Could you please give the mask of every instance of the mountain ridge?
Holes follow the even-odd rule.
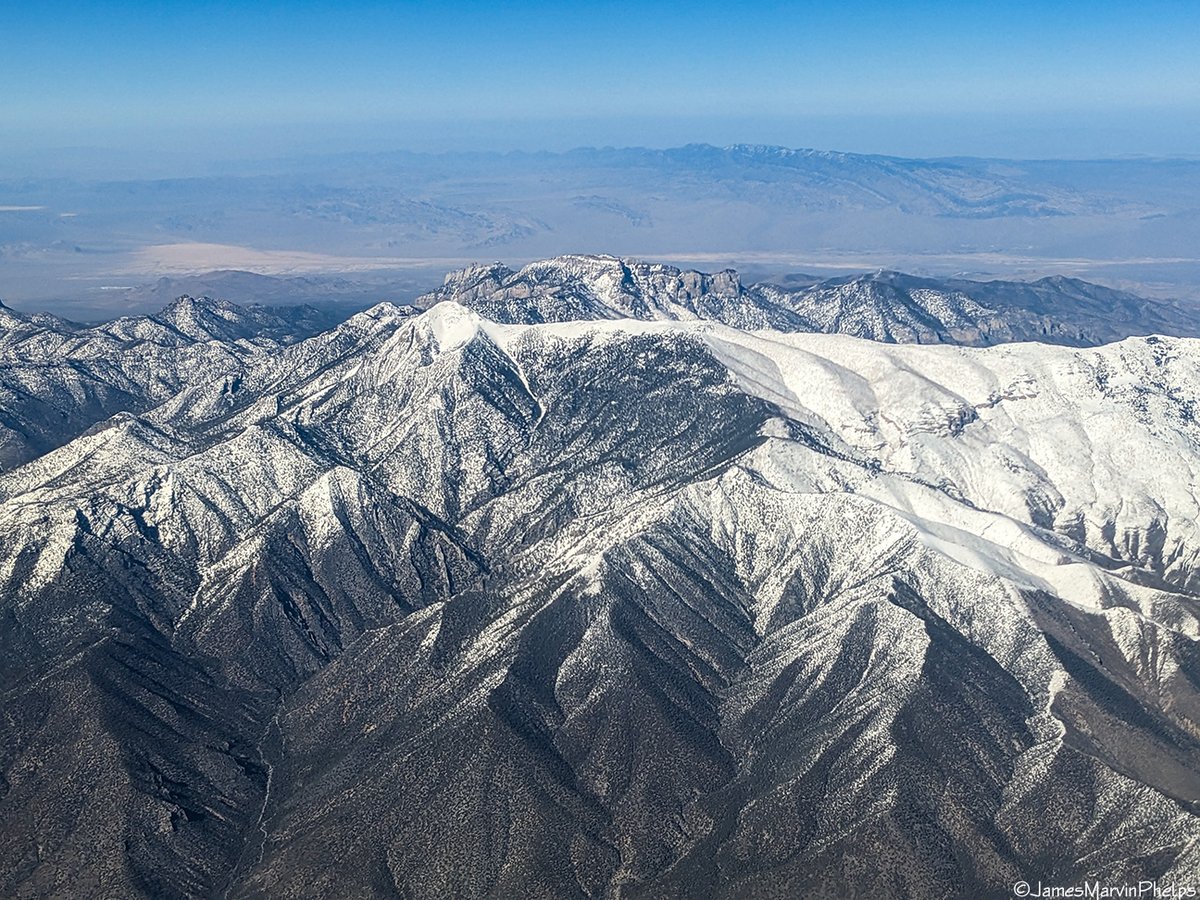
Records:
[[[43,314],[26,315],[3,307],[0,319],[0,470],[26,462],[56,447],[117,412],[146,411],[176,394],[186,385],[222,374],[235,378],[256,360],[328,327],[337,315],[307,305],[287,308],[244,307],[214,299],[183,296],[152,315],[120,317],[97,325],[86,325]]]
[[[1114,341],[1136,333],[1200,334],[1200,312],[1178,303],[1152,300],[1057,275],[1031,282],[974,282],[955,279],[931,279],[886,271],[821,280],[796,286],[768,283],[745,285],[735,269],[708,273],[610,256],[572,255],[537,261],[514,271],[500,262],[448,272],[441,287],[417,299],[418,308],[451,298],[497,321],[509,323],[620,318],[708,319],[746,329],[847,333],[881,341],[981,345],[1027,340],[1086,346]],[[98,325],[83,325],[45,314],[27,315],[5,307],[0,312],[0,359],[7,363],[0,377],[0,470],[37,457],[115,412],[145,410],[219,369],[236,385],[249,360],[327,328],[346,314],[333,308],[240,306],[225,301],[184,296],[151,315],[118,318]]]
[[[447,299],[461,302],[500,322],[533,322],[596,318],[705,318],[742,328],[847,333],[880,341],[980,345],[1029,340],[1080,346],[1106,343],[1137,334],[1200,335],[1200,311],[1175,302],[1150,300],[1076,279],[1052,276],[1031,282],[979,281],[925,278],[887,270],[829,279],[795,288],[768,282],[745,286],[732,268],[711,274],[611,256],[568,255],[535,262],[515,271],[500,263],[470,267],[448,274],[442,287],[417,299],[423,307]]]

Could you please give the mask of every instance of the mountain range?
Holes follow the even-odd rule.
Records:
[[[1032,282],[928,279],[888,271],[831,279],[803,276],[745,286],[733,269],[710,274],[613,257],[575,255],[534,262],[515,272],[503,264],[477,265],[449,273],[441,287],[416,299],[411,313],[449,299],[499,323],[533,323],[596,319],[709,320],[744,329],[839,333],[885,342],[946,343],[977,346],[1026,340],[1081,346],[1098,345],[1136,335],[1200,336],[1200,306],[1146,298],[1075,279],[1051,277]],[[154,315],[127,316],[97,325],[82,325],[46,314],[24,315],[0,304],[0,471],[43,455],[117,412],[142,412],[167,400],[187,386],[221,376],[232,386],[257,364],[285,346],[329,328],[347,316],[342,302],[249,307],[185,294]],[[259,278],[248,283],[274,295],[289,288],[306,294],[325,283]]]
[[[530,261],[597,246],[624,256],[649,257],[702,266],[734,265],[760,279],[823,264],[837,272],[877,265],[946,277],[956,273],[1012,278],[1062,273],[1196,300],[1200,215],[1200,162],[1190,159],[1024,160],[964,158],[922,159],[742,144],[723,147],[695,144],[672,148],[584,148],[558,153],[365,153],[232,161],[200,169],[167,167],[158,177],[147,177],[143,159],[134,170],[108,172],[75,162],[57,170],[49,158],[27,168],[14,160],[0,167],[0,291],[16,303],[87,319],[158,306],[157,280],[193,281],[177,293],[230,290],[225,299],[278,302],[230,281],[199,275],[214,270],[246,269],[286,277],[296,297],[307,299],[306,279],[324,279],[329,290],[359,295],[381,282],[413,291],[388,295],[406,301],[435,285],[446,270],[483,257]]]
[[[831,279],[792,277],[801,285],[765,283],[744,286],[733,269],[711,274],[605,256],[565,256],[529,264],[516,272],[499,263],[450,272],[441,288],[415,301],[421,307],[449,299],[469,306],[494,321],[513,323],[617,318],[714,320],[737,328],[846,334],[886,342],[951,343],[976,346],[1030,340],[1079,346],[1094,345],[1151,333],[1181,336],[1200,336],[1200,306],[1150,299],[1059,275],[1029,282],[921,278],[889,271]]]
[[[3,312],[5,471],[0,474],[0,731],[0,892],[13,896],[294,897],[1004,897],[1016,881],[1186,884],[1200,868],[1200,342],[1190,309],[1060,278],[1018,283],[935,282],[887,272],[828,282],[744,285],[733,271],[705,274],[607,257],[562,257],[521,268],[471,267],[413,307],[382,303],[328,328],[319,311],[249,310],[187,298],[160,315],[89,327]],[[70,424],[41,426],[57,410]]]
[[[334,325],[339,318],[328,310],[310,306],[242,307],[231,303],[186,297],[177,299],[156,315],[123,317],[97,326],[81,325],[48,314],[23,315],[0,304],[0,470],[42,455],[117,412],[145,410],[170,398],[191,382],[210,380],[217,373],[235,381],[248,366],[271,355],[285,345]]]

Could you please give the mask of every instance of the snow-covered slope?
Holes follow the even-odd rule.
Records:
[[[593,320],[500,324],[450,300],[421,313],[383,303],[314,338],[254,359],[241,376],[197,380],[151,412],[116,416],[56,450],[0,476],[0,662],[5,694],[0,882],[8,893],[211,894],[234,896],[975,896],[1004,893],[1019,879],[1055,884],[1186,878],[1200,867],[1200,571],[1196,473],[1200,459],[1200,340],[1140,337],[1092,349],[1023,343],[987,348],[879,344],[850,336],[737,330],[695,313],[705,295],[744,296],[734,281],[702,289],[677,273],[582,261],[586,292],[555,294]],[[489,298],[511,274],[489,269],[452,278],[455,292]]]
[[[895,272],[881,271],[873,274],[830,280],[782,294],[774,287],[762,288],[769,297],[793,310],[807,325],[799,330],[850,334],[886,342],[951,343],[978,346],[1017,341],[1032,341],[1079,346],[1102,344],[1137,335],[1162,334],[1200,337],[1200,311],[1180,304],[1145,299],[1135,295],[1070,278],[1052,277],[1032,282],[986,281],[920,278]]]
[[[530,264],[515,272],[500,264],[473,267],[449,274],[443,286],[417,302],[425,307],[446,299],[466,305],[493,321],[518,323],[620,318],[651,320],[713,320],[740,328],[847,334],[883,342],[950,343],[976,346],[1026,340],[1080,346],[1107,343],[1135,335],[1163,334],[1200,337],[1200,311],[1167,301],[1154,301],[1073,279],[1054,277],[1030,283],[919,278],[890,271],[823,281],[797,288],[765,283],[745,287],[732,269],[710,274],[607,256],[563,256]]]
[[[225,374],[235,377],[254,361],[286,345],[328,327],[334,320],[328,313],[307,306],[284,309],[245,308],[206,298],[181,297],[154,316],[123,317],[91,328],[46,315],[25,316],[0,305],[0,471],[46,453],[118,411],[142,411],[171,397],[187,384]]]

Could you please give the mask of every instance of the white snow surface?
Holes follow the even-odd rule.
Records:
[[[705,344],[743,391],[775,404],[787,417],[821,433],[833,449],[878,468],[878,474],[855,491],[895,510],[916,526],[928,543],[948,555],[1021,583],[1095,604],[1105,570],[1046,540],[1046,532],[1076,535],[1095,553],[1134,565],[1149,563],[1148,533],[1162,531],[1169,576],[1196,570],[1200,549],[1200,428],[1190,411],[1200,408],[1200,339],[1134,338],[1097,348],[1072,348],[1027,342],[990,348],[884,344],[841,335],[747,332],[708,322],[585,321],[531,326],[498,325],[478,319],[482,331],[510,351],[533,334],[564,341],[613,342],[633,334],[689,334]],[[772,469],[772,449],[759,450],[754,463]],[[775,465],[774,479],[787,487],[790,478]]]
[[[305,341],[245,378],[256,403],[222,426],[229,434],[217,444],[182,450],[172,439],[171,423],[195,416],[221,416],[224,388],[182,394],[161,407],[157,432],[128,416],[0,478],[0,530],[12,537],[0,561],[7,569],[30,540],[44,547],[34,579],[49,577],[66,539],[56,529],[74,530],[79,497],[96,494],[121,504],[142,505],[164,539],[211,566],[280,502],[291,501],[329,469],[320,458],[297,448],[290,430],[333,421],[349,447],[396,492],[445,515],[432,475],[443,462],[435,435],[445,424],[447,398],[437,388],[479,340],[494,345],[533,405],[531,428],[553,414],[534,393],[528,371],[554,342],[601,350],[644,335],[695,341],[727,368],[732,384],[778,409],[765,441],[737,464],[771,489],[793,494],[850,494],[881,509],[935,554],[1020,588],[1042,590],[1091,609],[1123,604],[1188,634],[1197,634],[1192,601],[1175,602],[1172,591],[1200,587],[1200,503],[1197,499],[1200,431],[1191,411],[1200,407],[1200,340],[1140,337],[1089,350],[1031,343],[982,349],[940,345],[891,345],[840,335],[744,331],[707,321],[606,320],[502,326],[448,300],[418,316],[386,303],[359,314],[334,331]],[[645,505],[619,529],[591,536],[569,528],[540,552],[581,567],[656,510]],[[481,471],[486,466],[470,430],[479,423],[453,413],[458,464]],[[619,490],[598,470],[578,489],[601,498]],[[518,518],[536,509],[537,480],[505,516]],[[504,518],[489,506],[459,513],[493,525]],[[797,427],[827,449],[821,454],[794,436]]]

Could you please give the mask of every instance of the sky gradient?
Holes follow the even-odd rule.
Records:
[[[293,3],[8,3],[0,12],[5,51],[0,56],[0,149],[16,155],[43,147],[87,146],[186,152],[204,141],[212,154],[253,155],[351,149],[560,149],[585,144],[675,145],[692,141],[747,141],[907,155],[1108,156],[1127,154],[1184,155],[1200,153],[1200,5],[1193,2],[889,3],[500,3]]]

